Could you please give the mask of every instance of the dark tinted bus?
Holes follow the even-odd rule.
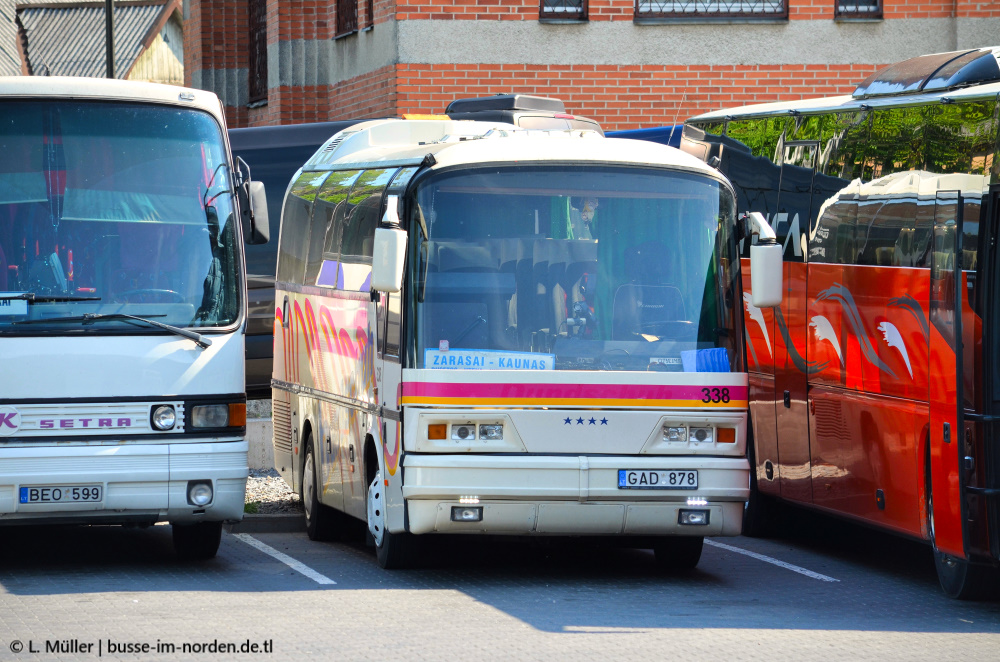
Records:
[[[931,543],[942,588],[952,597],[972,598],[995,590],[1000,549],[1000,367],[1000,331],[997,302],[1000,265],[996,251],[1000,183],[997,159],[1000,49],[977,49],[918,57],[889,67],[864,80],[850,96],[726,109],[693,118],[685,126],[681,148],[719,167],[735,186],[739,211],[757,211],[768,217],[784,249],[786,291],[782,306],[760,310],[745,300],[753,442],[749,447],[753,490],[743,531],[753,533],[768,524],[767,505],[778,499],[841,515]]]

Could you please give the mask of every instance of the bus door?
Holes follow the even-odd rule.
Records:
[[[778,143],[782,154],[781,175],[777,207],[778,213],[772,223],[784,248],[785,291],[781,306],[775,309],[778,331],[781,341],[776,342],[775,367],[776,420],[779,458],[781,463],[780,488],[782,498],[805,502],[812,502],[812,487],[807,404],[808,368],[806,332],[808,328],[806,263],[804,256],[806,231],[810,225],[816,160],[820,142],[803,140]]]
[[[964,286],[960,256],[960,239],[963,235],[963,200],[959,191],[939,191],[936,196],[931,265],[930,310],[930,421],[929,451],[930,465],[930,493],[928,497],[934,543],[937,550],[961,558],[966,558],[965,538],[963,530],[965,477],[960,468],[964,442],[963,402],[961,369],[963,358],[961,303]]]

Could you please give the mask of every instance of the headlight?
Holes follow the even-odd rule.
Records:
[[[664,425],[662,429],[663,431],[663,437],[664,441],[673,442],[686,442],[688,438],[687,429],[685,426],[672,426]]]
[[[691,441],[702,443],[714,443],[713,427],[690,427],[690,437]]]
[[[157,430],[162,431],[167,431],[173,429],[177,421],[176,413],[173,406],[169,405],[159,405],[154,408],[151,417],[152,427]]]
[[[197,405],[192,408],[191,419],[191,426],[197,428],[220,428],[229,426],[229,404],[215,404],[213,405]]]
[[[485,424],[479,426],[479,439],[486,441],[492,441],[503,440],[503,424]]]
[[[475,426],[471,424],[466,424],[464,425],[452,425],[452,434],[451,438],[454,440],[459,440],[463,441],[476,439],[475,430]]]

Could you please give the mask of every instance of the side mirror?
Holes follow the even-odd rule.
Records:
[[[249,215],[249,223],[250,233],[246,243],[253,244],[266,244],[269,240],[269,219],[264,184],[259,181],[248,181],[247,186],[246,204],[247,210],[243,212],[245,216]]]
[[[397,228],[380,228],[375,229],[373,252],[373,263],[371,283],[372,290],[392,293],[399,292],[402,286],[404,264],[407,241],[407,232]]]
[[[751,302],[755,307],[762,308],[780,306],[783,295],[783,248],[777,243],[776,235],[761,213],[752,212],[746,216],[749,233],[758,235],[758,243],[750,246],[751,272]]]

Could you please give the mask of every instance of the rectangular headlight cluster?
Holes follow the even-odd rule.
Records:
[[[662,428],[663,441],[686,443],[686,442],[711,444],[736,443],[736,428],[716,428],[709,426],[690,426],[664,424]]]
[[[194,428],[210,428],[241,427],[246,425],[246,403],[230,403],[224,404],[195,405],[191,408],[190,425]]]
[[[463,424],[433,424],[428,426],[428,439],[445,439],[446,431],[450,426],[450,439],[457,441],[468,441],[478,439],[484,441],[503,441],[503,424],[482,424],[467,423]]]

